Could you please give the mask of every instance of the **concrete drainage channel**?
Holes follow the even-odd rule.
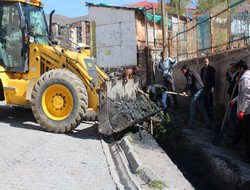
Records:
[[[113,179],[117,186],[117,189],[121,190],[126,189],[141,190],[141,188],[134,176],[132,174],[130,170],[129,164],[123,151],[117,142],[110,143],[106,143],[102,138],[102,144],[105,155],[106,155],[107,161],[109,165],[110,172],[113,178]]]
[[[108,144],[102,140],[102,143],[107,160],[109,164],[110,171],[113,178],[119,190],[125,189],[142,190],[147,190],[153,189],[149,185],[150,182],[159,179],[159,175],[158,177],[151,168],[145,167],[132,146],[128,136],[126,136],[120,140]]]
[[[153,137],[146,131],[143,130],[138,132],[133,131],[125,135],[119,140],[113,143],[108,144],[103,141],[103,146],[107,147],[105,153],[107,156],[110,170],[112,175],[115,182],[118,186],[118,189],[141,189],[145,190],[150,189],[163,189],[194,190],[193,186],[191,185],[176,166],[167,155],[164,151],[157,143]]]
[[[109,154],[110,163],[113,162],[113,170],[111,166],[112,175],[118,185],[118,189],[153,189],[149,187],[150,181],[157,181],[162,180],[165,184],[163,189],[178,189],[215,190],[227,189],[228,190],[250,190],[250,165],[241,161],[236,152],[226,148],[224,146],[218,147],[214,146],[211,142],[213,135],[213,131],[202,128],[192,129],[178,129],[173,127],[169,129],[165,139],[161,140],[157,139],[162,148],[167,152],[166,156],[170,157],[172,161],[165,163],[156,159],[162,156],[151,155],[151,159],[155,165],[143,165],[145,164],[143,155],[149,150],[148,146],[141,152],[138,151],[137,146],[145,146],[143,140],[137,140],[135,142],[131,143],[128,136],[123,137],[121,140],[111,144],[106,144]],[[163,168],[164,163],[166,165],[175,165],[176,169],[166,168],[168,169]],[[155,173],[155,169],[160,166],[162,167],[161,174]],[[150,144],[153,151],[158,152],[157,147]],[[174,173],[178,173],[177,169],[183,175],[173,176]],[[133,136],[139,136],[138,133],[133,132]],[[139,152],[140,157],[136,156]],[[166,175],[172,175],[165,178]],[[148,141],[148,137],[144,141]],[[142,171],[138,171],[142,168]]]
[[[181,129],[173,128],[168,130],[168,134],[165,139],[158,141],[185,176],[192,184],[196,190],[219,190],[223,189],[232,190],[250,190],[250,164],[245,163],[241,161],[237,152],[224,146],[215,146],[211,143],[214,134],[212,130],[210,130],[203,128],[198,128],[190,130],[188,129]]]

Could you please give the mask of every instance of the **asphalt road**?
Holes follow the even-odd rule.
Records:
[[[56,190],[73,190],[83,190],[93,189],[98,190],[106,189],[113,190],[118,188],[114,181],[103,145],[98,135],[97,128],[93,123],[85,124],[81,124],[77,129],[70,133],[66,134],[56,134],[47,132],[37,124],[32,114],[31,110],[27,110],[18,108],[7,107],[0,105],[0,189],[10,190],[43,190],[47,190],[51,189]]]

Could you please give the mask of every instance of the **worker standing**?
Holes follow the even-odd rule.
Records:
[[[229,85],[227,90],[229,97],[230,100],[234,99],[238,94],[238,88],[237,79],[239,75],[239,73],[237,69],[237,64],[235,63],[231,63],[227,72],[226,73],[226,78]],[[230,104],[228,115],[229,119],[231,123],[233,132],[232,137],[232,144],[236,144],[240,141],[241,135],[241,129],[238,124],[237,111],[237,103],[233,104]]]
[[[203,62],[204,63],[204,67],[201,70],[201,77],[204,84],[204,89],[205,95],[204,93],[205,101],[205,106],[209,117],[211,121],[213,121],[214,115],[213,116],[214,112],[213,97],[213,95],[215,91],[215,68],[210,65],[210,62],[208,58],[205,58]]]
[[[164,86],[166,86],[171,92],[175,92],[175,88],[173,76],[173,68],[177,65],[177,61],[176,60],[166,56],[165,52],[163,50],[160,55],[161,55],[161,59],[157,65],[157,70],[161,72],[163,76],[163,82]],[[177,97],[176,95],[172,95],[174,104],[176,107],[178,104]]]
[[[235,103],[237,100],[237,113],[239,121],[239,124],[242,130],[243,137],[245,149],[246,156],[243,160],[249,163],[250,161],[250,72],[247,65],[245,61],[241,60],[237,63],[238,72],[240,77],[238,85],[238,95],[233,101],[232,99],[232,103]]]

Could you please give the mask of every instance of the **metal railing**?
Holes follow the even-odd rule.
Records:
[[[179,60],[189,59],[210,54],[220,53],[233,48],[243,47],[249,45],[250,39],[250,0],[229,0],[219,4],[204,14],[183,25],[178,25],[178,32],[169,31],[168,36],[169,36],[168,41],[169,46],[168,47],[169,56],[175,58]]]

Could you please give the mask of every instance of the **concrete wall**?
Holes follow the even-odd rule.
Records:
[[[102,67],[113,67],[128,66],[137,65],[137,55],[136,39],[135,16],[135,10],[118,9],[107,7],[89,7],[89,21],[95,21],[96,25],[96,48],[97,64]]]

